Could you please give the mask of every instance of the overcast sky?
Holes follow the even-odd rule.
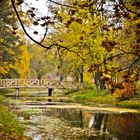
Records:
[[[38,16],[41,17],[48,14],[48,10],[46,4],[46,0],[37,0],[39,1],[35,0],[32,0],[28,1],[30,0],[25,0],[25,3],[27,3],[31,6],[29,7],[33,7],[39,10],[37,10],[38,12]],[[43,26],[32,26],[31,28],[33,29],[26,28],[28,33],[31,35],[29,36],[31,36],[36,40],[41,40],[39,39],[43,36],[40,35],[44,34],[45,30],[41,27]],[[27,11],[28,7],[26,6],[28,5],[22,4],[22,9],[23,11]],[[34,30],[39,31],[37,32],[40,34],[36,35],[32,32],[34,32]]]

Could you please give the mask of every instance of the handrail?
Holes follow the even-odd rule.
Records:
[[[0,88],[30,88],[34,87],[41,88],[67,88],[65,89],[74,88],[79,88],[81,86],[80,83],[72,81],[60,81],[54,80],[40,79],[42,80],[34,79],[0,79]]]

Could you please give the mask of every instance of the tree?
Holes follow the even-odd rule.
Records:
[[[15,16],[14,12],[11,6],[10,1],[6,1],[2,0],[1,2],[0,0],[0,5],[2,5],[0,13],[0,30],[1,28],[0,37],[1,35],[0,42],[0,76],[1,78],[5,78],[20,77],[21,74],[22,76],[24,72],[23,72],[24,70],[26,71],[24,75],[28,74],[25,66],[24,64],[24,69],[22,72],[19,72],[16,66],[17,65],[21,65],[24,63],[21,61],[25,60],[25,58],[27,55],[24,57],[26,51],[26,55],[28,53],[26,48],[27,46],[27,42],[23,40],[21,36],[23,36],[23,35],[19,29],[18,31],[18,26],[17,22],[14,22],[17,20]],[[29,60],[25,62],[27,63],[25,64],[29,64]],[[27,57],[26,59],[28,59]],[[28,55],[29,57],[29,54]]]
[[[29,51],[30,51],[31,56],[30,71],[32,71],[32,74],[31,72],[30,77],[35,78],[41,79],[42,78],[48,73],[56,71],[57,68],[56,63],[57,65],[57,60],[55,59],[55,55],[51,52],[50,52],[43,48],[38,47],[36,44],[32,44]]]
[[[135,82],[137,78],[139,73],[139,60],[140,56],[139,51],[139,17],[140,13],[139,6],[140,2],[130,0],[126,1],[122,0],[97,0],[93,1],[89,0],[83,1],[79,1],[71,0],[73,1],[65,0],[60,2],[58,1],[49,0],[47,3],[49,14],[38,18],[35,7],[30,7],[26,12],[29,17],[36,27],[40,24],[46,27],[46,31],[41,42],[34,40],[26,31],[23,23],[21,19],[15,6],[15,1],[11,0],[14,9],[25,33],[36,43],[45,48],[50,49],[53,47],[56,47],[56,51],[67,63],[71,61],[70,59],[65,59],[69,56],[75,55],[77,61],[80,57],[80,64],[86,68],[88,67],[88,71],[93,72],[93,74],[98,73],[101,68],[103,77],[101,76],[97,77],[98,81],[103,80],[107,83],[111,83],[114,81],[121,81],[122,79],[126,82],[133,75]],[[44,41],[48,34],[51,40],[52,44],[46,45]],[[16,5],[22,5],[25,1],[18,0]],[[116,87],[115,84],[111,84],[115,87],[111,87],[111,92],[114,92]],[[111,78],[104,77],[105,73],[106,75],[110,72]],[[130,33],[134,35],[130,37]],[[119,57],[123,58],[120,61]],[[56,37],[58,39],[51,39]],[[50,27],[51,31],[48,28]]]

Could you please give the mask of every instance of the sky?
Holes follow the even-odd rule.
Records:
[[[31,6],[29,7],[33,7],[39,10],[37,10],[38,12],[38,16],[41,17],[48,14],[48,9],[46,5],[46,0],[32,0],[28,1],[30,0],[25,0],[25,3],[27,3]],[[34,39],[38,41],[42,39],[40,38],[42,38],[44,33],[45,33],[45,31],[42,26],[31,26],[31,29],[27,28],[26,29],[30,36],[34,38]],[[28,7],[27,5],[23,4],[22,5],[22,9],[23,11],[27,11]],[[37,31],[39,31],[37,32],[40,34],[36,35],[32,32]]]

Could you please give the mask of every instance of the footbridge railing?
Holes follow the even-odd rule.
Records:
[[[33,79],[0,79],[0,88],[56,88],[60,89],[58,88],[62,89],[60,88],[65,89],[63,88],[69,89],[80,88],[81,84],[73,81],[63,81],[49,80],[41,79],[43,80]]]

